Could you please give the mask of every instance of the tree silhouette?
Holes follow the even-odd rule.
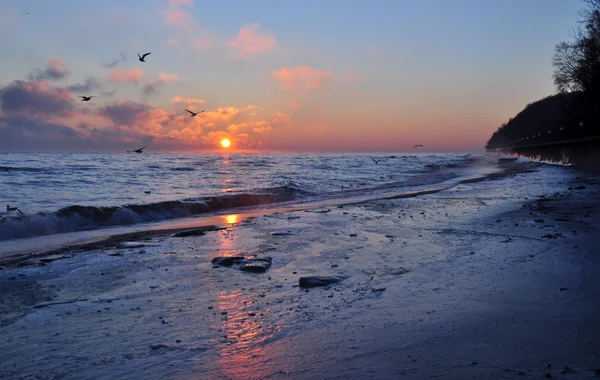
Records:
[[[553,141],[600,136],[600,0],[582,0],[588,7],[580,11],[579,25],[572,30],[570,41],[558,43],[555,47],[552,62],[554,70],[553,79],[558,93],[528,105],[523,111],[503,125],[492,135],[486,145],[486,149],[500,149],[534,145]]]

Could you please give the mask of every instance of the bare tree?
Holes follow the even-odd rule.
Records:
[[[572,42],[562,42],[556,45],[553,60],[554,72],[553,76],[554,82],[559,92],[570,92],[579,91],[586,92],[591,91],[595,92],[600,85],[600,0],[582,0],[588,7],[580,12],[579,26],[572,31]]]

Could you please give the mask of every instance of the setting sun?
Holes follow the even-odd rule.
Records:
[[[224,139],[220,142],[222,146],[222,147],[226,148],[230,147],[231,143],[232,142],[228,139]]]

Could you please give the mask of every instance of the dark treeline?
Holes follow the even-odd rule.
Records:
[[[503,125],[492,135],[486,145],[486,149],[505,149],[564,140],[600,136],[600,111],[598,105],[600,101],[600,0],[582,0],[588,7],[581,11],[579,25],[572,31],[572,41],[557,44],[554,51],[553,64],[554,70],[553,79],[558,93],[528,105],[523,111]]]

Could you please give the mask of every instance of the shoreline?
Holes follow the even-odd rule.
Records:
[[[600,338],[597,275],[600,265],[594,234],[600,226],[598,179],[559,168],[543,168],[536,172],[513,173],[496,180],[462,183],[444,191],[418,197],[377,200],[327,209],[306,209],[233,220],[229,228],[189,237],[156,236],[117,248],[104,246],[36,266],[12,267],[0,272],[0,330],[5,338],[0,345],[0,376],[7,378],[39,376],[70,378],[127,378],[132,373],[145,378],[349,378],[484,378],[488,379],[541,378],[589,379],[600,366]],[[210,260],[219,256],[272,257],[273,263],[266,273],[245,273],[234,267],[215,266]],[[341,283],[304,290],[297,285],[300,276],[343,276]]]
[[[313,208],[322,208],[358,205],[379,200],[399,199],[417,197],[432,194],[451,189],[462,184],[474,183],[489,180],[494,180],[519,173],[530,171],[538,163],[526,162],[525,163],[506,165],[495,165],[498,169],[484,175],[467,176],[463,179],[454,179],[431,185],[433,188],[410,191],[405,188],[400,192],[383,193],[333,199],[325,199],[316,201],[294,202],[288,202],[251,206],[228,210],[220,210],[204,215],[179,219],[171,219],[153,223],[128,226],[117,226],[101,229],[59,234],[45,235],[29,238],[16,239],[4,241],[5,248],[0,250],[0,266],[8,267],[21,264],[29,259],[58,254],[68,251],[80,250],[85,251],[96,249],[113,247],[128,240],[145,240],[157,237],[163,237],[190,229],[213,228],[230,225],[227,221],[227,215],[234,215],[238,218],[244,219],[284,212],[302,211]],[[96,237],[84,237],[85,233],[96,234]],[[15,247],[22,243],[26,248]],[[49,244],[43,240],[51,240]],[[58,240],[53,243],[54,237]],[[114,233],[113,230],[122,231]],[[289,203],[293,205],[284,206]]]

